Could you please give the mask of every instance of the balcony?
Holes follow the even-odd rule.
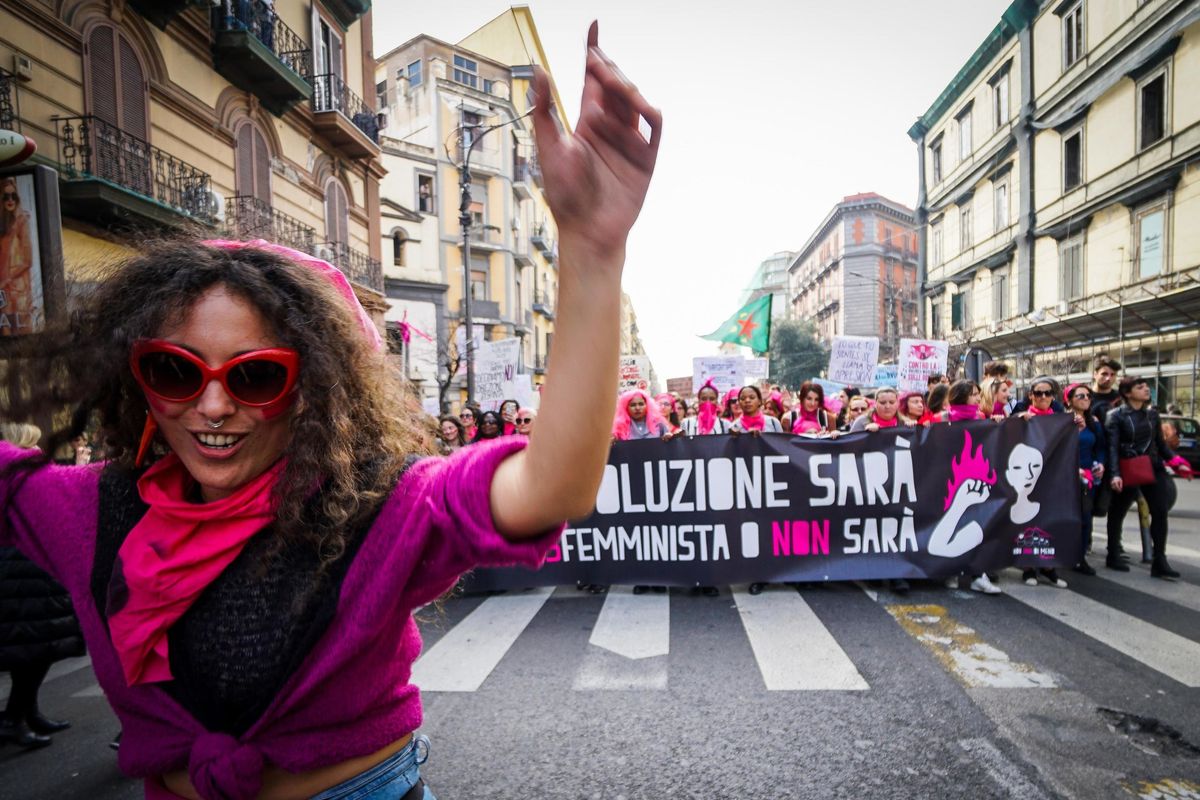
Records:
[[[209,5],[203,0],[128,0],[128,5],[161,29],[165,29],[172,20],[190,6],[195,5]]]
[[[316,237],[314,229],[298,220],[271,207],[269,203],[251,196],[233,196],[226,198],[225,221],[226,232],[234,238],[243,239],[262,239],[308,253],[314,253]]]
[[[91,115],[55,118],[58,159],[63,181],[60,191],[62,209],[69,215],[104,225],[143,225],[176,227],[195,222],[211,226],[216,219],[210,176],[191,165]]]
[[[540,314],[548,320],[554,320],[555,317],[554,312],[553,300],[546,291],[535,291],[532,305],[533,311]]]
[[[523,200],[529,200],[533,197],[531,185],[535,183],[540,183],[540,172],[536,160],[517,157],[515,163],[513,187],[514,195]]]
[[[352,281],[382,294],[384,290],[384,282],[381,262],[344,244],[335,242],[326,242],[317,246],[317,255],[335,265]]]
[[[503,249],[505,244],[503,231],[495,226],[485,225],[481,227],[475,225],[469,229],[469,239],[473,248],[492,251]]]
[[[279,116],[299,102],[313,97],[313,89],[308,80],[312,73],[312,52],[308,45],[261,0],[241,0],[212,9],[214,68],[233,85],[256,95],[265,107]]]
[[[546,371],[548,358],[546,355],[538,354],[534,356],[532,365],[535,374],[544,375]]]
[[[515,236],[516,241],[513,252],[514,262],[518,268],[531,267],[534,265],[529,249],[530,245],[527,239]]]
[[[369,158],[379,155],[379,120],[376,114],[362,99],[352,92],[339,76],[332,74],[324,74],[314,77],[312,104],[314,115],[314,128],[351,158]]]
[[[372,3],[368,0],[324,0],[323,4],[337,19],[342,26],[348,27],[370,10]]]
[[[472,298],[471,303],[471,312],[472,320],[477,322],[481,320],[493,320],[498,322],[500,319],[500,309],[498,301],[485,300]],[[460,299],[457,314],[460,318],[464,316],[463,302]]]
[[[535,228],[533,233],[530,237],[530,241],[547,259],[551,258],[551,254],[555,252],[556,246],[548,231],[544,225],[540,225]]]
[[[15,131],[17,118],[16,107],[16,77],[0,67],[0,129]]]

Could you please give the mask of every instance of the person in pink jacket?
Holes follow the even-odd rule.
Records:
[[[100,683],[123,728],[118,764],[125,773],[146,779],[147,797],[237,800],[266,797],[367,798],[363,785],[387,786],[388,796],[432,797],[418,775],[429,741],[416,735],[422,715],[419,691],[409,680],[421,643],[411,612],[448,591],[462,572],[478,565],[540,564],[564,523],[589,513],[606,463],[618,363],[621,281],[627,236],[637,218],[656,162],[662,119],[599,48],[596,25],[589,32],[582,109],[573,134],[557,126],[548,78],[536,70],[534,125],[546,194],[560,237],[559,325],[535,437],[509,436],[434,458],[428,429],[406,404],[384,361],[379,333],[341,272],[314,257],[270,243],[184,240],[146,247],[99,285],[67,327],[12,353],[3,416],[25,420],[53,403],[70,402],[69,424],[49,437],[46,453],[98,422],[109,463],[60,468],[38,453],[0,444],[0,545],[14,544],[68,588]]]

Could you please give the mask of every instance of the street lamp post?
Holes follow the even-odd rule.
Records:
[[[464,314],[467,382],[467,404],[473,403],[475,386],[473,324],[471,306],[471,247],[470,240],[471,218],[470,210],[471,188],[470,157],[476,144],[486,134],[501,127],[513,124],[534,112],[533,106],[526,113],[504,122],[484,128],[466,128],[465,106],[460,102],[460,116],[459,139],[462,146],[462,163],[460,167],[460,224],[462,233],[463,267],[463,297],[461,307]]]

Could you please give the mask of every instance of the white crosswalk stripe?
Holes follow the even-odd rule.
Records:
[[[1168,631],[1075,592],[1058,590],[1043,586],[1029,587],[1018,581],[1005,581],[1003,588],[1010,596],[1056,621],[1097,640],[1117,651],[1189,687],[1200,687],[1200,644]]]
[[[1188,583],[1157,580],[1151,579],[1146,571],[1139,569],[1126,573],[1105,569],[1098,569],[1096,575],[1104,580],[1159,598],[1196,611],[1200,611],[1200,586]]]
[[[749,594],[745,586],[737,586],[733,593],[740,617],[753,650],[767,690],[867,690],[869,686],[840,645],[800,595],[790,587],[770,586],[757,596]]]
[[[478,690],[555,590],[552,586],[492,597],[486,600],[415,662],[411,682],[426,692],[472,692]]]
[[[667,657],[670,645],[670,602],[668,594],[651,593],[634,596],[632,587],[613,586],[607,592],[603,606],[592,630],[587,650],[573,682],[573,688],[578,691],[617,690],[662,690],[667,688],[668,678]]]

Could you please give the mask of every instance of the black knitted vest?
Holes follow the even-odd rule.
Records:
[[[326,572],[320,583],[313,583],[321,560],[312,546],[290,545],[263,566],[262,557],[273,541],[269,525],[251,538],[237,558],[208,587],[168,632],[169,661],[173,679],[161,686],[208,730],[240,736],[260,718],[281,688],[324,634],[336,611],[341,585],[379,509],[353,530],[345,552]],[[139,497],[136,484],[140,473],[109,466],[101,475],[96,547],[90,587],[100,615],[107,620],[109,588],[118,551],[130,531],[149,509]]]

